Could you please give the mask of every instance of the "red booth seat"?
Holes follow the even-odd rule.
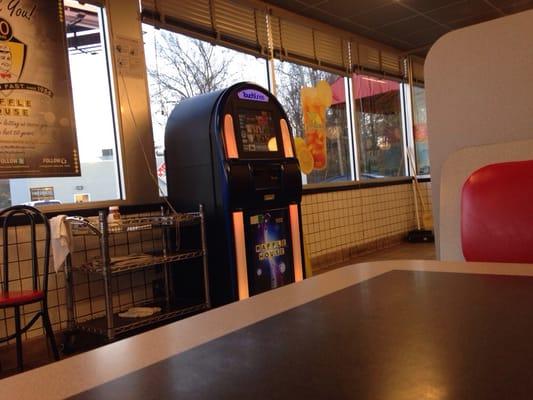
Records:
[[[471,174],[463,186],[461,201],[461,236],[463,255],[467,261],[533,263],[533,160],[528,160],[487,165]]]

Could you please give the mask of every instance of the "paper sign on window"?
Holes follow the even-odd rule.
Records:
[[[80,176],[80,169],[78,151],[73,114],[73,107],[67,60],[64,24],[63,2],[56,0],[20,0],[14,1],[0,0],[0,178]]]
[[[315,87],[305,87],[301,89],[301,100],[303,112],[305,144],[311,154],[313,159],[313,170],[322,170],[326,168],[327,164],[326,129],[326,110],[332,105],[332,91],[330,85],[325,81],[319,81]],[[306,155],[307,151],[300,154]]]

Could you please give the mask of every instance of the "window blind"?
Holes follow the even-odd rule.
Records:
[[[263,15],[255,9],[236,2],[225,0],[182,0],[178,1],[172,0],[141,0],[143,22],[172,31],[183,33],[196,38],[239,49],[258,56],[267,56],[266,28],[263,33],[257,28]]]
[[[344,36],[333,33],[324,28],[316,28],[311,22],[307,23],[304,18],[291,18],[289,13],[284,12],[279,15],[274,7],[256,1],[249,3],[243,0],[141,0],[143,21],[166,29],[184,33],[197,38],[239,49],[258,56],[268,57],[269,39],[267,25],[267,13],[272,35],[273,55],[278,58],[332,71],[344,75],[349,74],[351,70],[359,69],[400,78],[404,76],[400,54],[376,43],[351,39],[348,33]]]
[[[235,4],[227,1],[214,0],[214,15],[213,22],[216,34],[224,36],[228,40],[233,39],[239,43],[248,43],[262,52],[262,46],[258,39],[256,19],[256,14],[254,9]]]
[[[259,41],[265,49],[268,49],[268,39],[267,16],[267,10],[256,10],[256,20],[257,32]],[[268,14],[268,18],[270,26],[272,37],[272,41],[273,49],[277,49],[279,51],[281,48],[281,43],[280,22],[279,18]]]
[[[142,6],[143,18],[156,23],[166,25],[168,19],[168,24],[182,25],[186,28],[197,29],[204,33],[212,27],[210,0],[181,1],[179,2],[174,1],[142,0]]]
[[[399,52],[397,54],[391,50],[386,50],[370,44],[353,41],[351,43],[351,52],[353,69],[371,72],[399,78],[403,78],[404,74],[402,58]]]
[[[316,55],[317,59],[320,64],[327,64],[337,66],[342,66],[345,70],[349,68],[348,45],[347,41],[341,39],[341,38],[319,31],[315,31]]]
[[[141,0],[143,22],[166,29],[184,33],[200,39],[241,49],[259,56],[268,56],[267,7],[263,9],[247,5],[241,1],[221,0],[182,0],[178,2],[171,0]],[[347,42],[340,38],[286,18],[268,14],[272,35],[273,54],[280,59],[301,62],[309,65],[332,70],[346,75],[349,69]]]
[[[346,75],[349,70],[348,42],[341,38],[328,33],[285,18],[269,14],[270,25],[272,32],[272,43],[274,52],[274,56],[283,60],[291,61],[333,71],[342,75]],[[261,32],[260,36],[267,38],[267,31],[266,22],[263,21],[259,27]],[[266,14],[263,10],[264,20],[266,21]]]
[[[295,56],[300,56],[311,60],[315,60],[315,47],[313,29],[285,20],[281,20],[280,31],[281,29],[282,45],[282,49],[286,57]]]

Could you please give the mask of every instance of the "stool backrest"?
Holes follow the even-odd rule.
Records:
[[[0,224],[2,225],[3,237],[3,277],[2,290],[8,292],[9,280],[9,228],[18,225],[26,223],[29,225],[31,234],[30,238],[32,273],[32,284],[33,290],[43,290],[46,294],[48,285],[48,279],[50,251],[50,225],[48,219],[44,214],[34,207],[22,205],[11,206],[0,211]],[[43,279],[42,285],[39,282],[39,260],[37,250],[37,226],[41,222],[44,226],[44,231],[45,235],[44,240]]]
[[[533,160],[509,162],[487,165],[472,173],[463,186],[461,200],[461,238],[463,254],[467,261],[533,263]]]

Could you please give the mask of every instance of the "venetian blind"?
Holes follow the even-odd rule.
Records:
[[[229,0],[167,0],[142,0],[142,11],[143,21],[162,28],[175,31],[215,43],[242,49],[250,53],[261,56],[268,56],[267,9],[260,9],[247,5],[241,1],[236,2]],[[303,63],[320,68],[332,70],[345,75],[350,70],[347,41],[341,38],[306,25],[295,22],[287,18],[269,14],[269,22],[271,30],[274,55],[280,59]]]
[[[352,41],[350,47],[351,49],[352,63],[354,70],[366,71],[381,74],[398,78],[403,78],[404,74],[402,58],[399,52],[394,52],[393,50],[383,49],[375,45],[364,43],[360,43],[356,41]]]
[[[273,53],[276,58],[305,64],[323,69],[331,70],[345,75],[352,70],[362,70],[400,78],[404,76],[402,57],[399,52],[369,41],[350,40],[322,29],[316,28],[310,23],[304,23],[301,18],[291,18],[286,15],[276,15],[275,11],[255,5],[248,4],[243,0],[141,0],[143,21],[166,29],[184,33],[197,38],[239,49],[258,56],[267,56],[269,47],[267,23],[271,26]],[[423,68],[419,63],[415,63],[415,79],[423,81]]]

